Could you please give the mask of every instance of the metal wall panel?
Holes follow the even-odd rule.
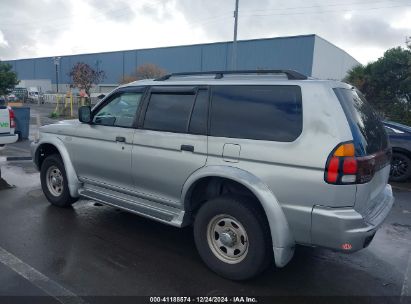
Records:
[[[332,44],[326,40],[320,37],[316,36],[315,39],[315,44],[313,60],[312,71],[311,73],[313,77],[324,79],[340,80],[344,78],[347,74],[348,70],[355,66],[360,64],[357,60],[341,49]]]
[[[22,59],[24,60],[19,60],[15,62],[15,70],[18,76],[18,79],[37,79],[35,73],[35,59]]]
[[[201,71],[223,70],[227,70],[227,67],[228,43],[221,43],[217,44],[202,45],[202,54]]]
[[[237,69],[290,69],[295,70],[310,76],[312,63],[314,43],[314,36],[303,36],[305,37],[293,38],[286,38],[268,39],[253,41],[246,41],[239,43],[237,55]]]
[[[32,60],[35,66],[35,79],[50,79],[50,75],[54,75],[55,73],[54,67],[53,60],[50,56],[45,58],[40,58],[34,59]],[[21,76],[20,77],[20,74],[18,75],[20,79],[31,79],[29,78],[25,78]]]
[[[188,71],[188,72],[201,70],[201,45],[197,45],[193,46],[189,46],[173,47],[161,48],[142,50],[137,50],[137,63],[139,66],[143,64],[149,63],[153,63],[164,69],[168,72],[175,72]]]
[[[124,57],[123,67],[125,76],[126,75],[129,75],[133,73],[136,69],[137,65],[137,52],[134,50],[130,51],[126,51],[122,52]]]
[[[59,83],[70,83],[69,73],[73,65],[78,62],[85,62],[95,69],[103,70],[106,74],[103,84],[117,84],[122,77],[135,71],[136,67],[146,63],[153,63],[169,72],[224,70],[231,69],[231,62],[232,42],[227,42],[208,44],[158,48],[101,53],[66,56],[61,57],[59,72]],[[237,64],[237,69],[293,69],[308,75],[316,74],[327,75],[342,75],[347,66],[351,66],[355,59],[328,42],[326,44],[318,37],[314,35],[286,37],[238,41]],[[52,57],[9,61],[18,74],[19,79],[51,79],[52,83],[56,84],[55,70]],[[330,57],[332,64],[326,65],[322,61],[321,57],[329,53],[334,55]]]
[[[95,62],[91,66],[96,70],[105,71],[105,76],[104,83],[119,83],[123,75],[124,60],[123,56],[123,52],[112,52],[110,53],[103,53],[99,54],[93,58]]]
[[[72,57],[70,56],[65,56],[60,58],[60,63],[58,68],[59,74],[59,83],[63,83],[68,84],[71,82],[70,77],[69,75],[72,67]],[[55,73],[54,59],[50,57],[50,62],[52,73],[56,74]],[[51,78],[53,83],[56,83],[56,80],[55,76]]]

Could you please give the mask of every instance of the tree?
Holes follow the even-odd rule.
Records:
[[[8,93],[13,90],[15,86],[20,82],[17,78],[17,74],[16,73],[12,71],[12,67],[10,64],[4,63],[0,61],[0,95],[4,95]]]
[[[399,47],[390,49],[385,52],[383,56],[376,61],[363,66],[359,66],[355,67],[349,71],[345,81],[357,87],[381,114],[386,118],[411,125],[411,50],[409,45],[407,49]]]
[[[69,74],[72,82],[72,86],[76,87],[81,90],[84,90],[90,101],[90,91],[93,86],[99,84],[105,77],[105,71],[97,71],[92,68],[87,64],[82,62],[77,62],[73,67]]]
[[[149,63],[138,66],[136,69],[133,73],[129,75],[125,75],[121,80],[121,83],[127,83],[139,80],[145,79],[149,79],[158,78],[168,73],[163,69],[154,64]]]

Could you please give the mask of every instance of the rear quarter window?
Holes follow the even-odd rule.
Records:
[[[221,137],[288,142],[294,141],[302,132],[302,104],[301,89],[299,86],[287,85],[280,85],[276,86],[216,86],[212,88],[212,100],[210,130],[210,135]]]
[[[369,155],[384,150],[388,147],[388,141],[386,132],[383,125],[378,116],[370,104],[366,100],[364,96],[357,89],[333,88],[334,91],[337,96],[344,111],[351,129],[356,149],[356,153],[358,156]]]

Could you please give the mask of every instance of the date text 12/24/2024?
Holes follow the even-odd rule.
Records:
[[[176,297],[150,297],[150,303],[258,303],[258,300],[254,297],[235,296],[231,297],[223,296],[210,296],[188,297],[178,296]]]

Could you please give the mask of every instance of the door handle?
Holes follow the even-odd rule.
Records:
[[[181,151],[185,151],[194,152],[194,146],[190,145],[181,145]]]
[[[126,138],[125,137],[117,136],[116,138],[116,142],[126,142]]]

